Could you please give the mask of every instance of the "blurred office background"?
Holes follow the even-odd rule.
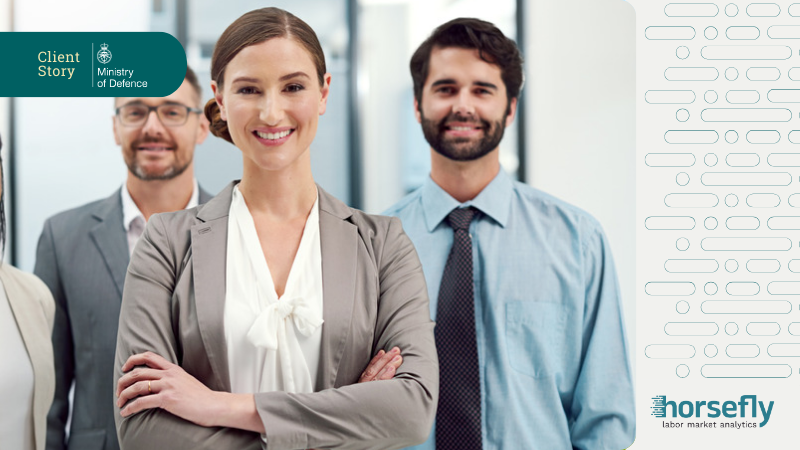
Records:
[[[421,184],[429,172],[429,151],[413,113],[413,96],[408,64],[411,54],[436,26],[455,17],[472,16],[493,22],[524,49],[526,77],[520,114],[501,144],[501,163],[514,177],[564,199],[592,213],[602,223],[610,239],[620,277],[629,333],[633,338],[635,262],[634,240],[634,126],[634,9],[623,0],[315,0],[284,0],[268,2],[249,0],[131,0],[117,3],[98,0],[0,0],[0,31],[162,31],[174,35],[185,47],[188,61],[202,81],[205,99],[211,99],[209,65],[216,39],[233,20],[249,10],[271,5],[287,9],[310,24],[319,35],[333,79],[329,104],[312,148],[312,164],[317,182],[344,202],[376,214]],[[126,170],[112,134],[112,98],[0,98],[0,133],[4,142],[5,185],[10,229],[6,260],[27,271],[33,268],[37,240],[45,219],[57,212],[108,196],[124,182]],[[241,173],[241,153],[225,141],[211,136],[196,150],[196,176],[203,187],[214,194]],[[158,52],[158,48],[143,48],[142,52]]]

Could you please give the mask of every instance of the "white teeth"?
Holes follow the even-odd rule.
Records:
[[[466,131],[471,130],[474,128],[472,127],[450,127],[451,130],[456,131]]]
[[[260,138],[265,139],[276,140],[284,137],[290,134],[292,130],[290,129],[291,130],[286,130],[281,132],[275,133],[264,133],[256,131],[256,133]]]

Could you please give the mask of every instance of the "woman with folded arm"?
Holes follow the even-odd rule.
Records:
[[[167,448],[176,449],[209,449],[400,448],[424,442],[430,429],[438,396],[438,368],[424,277],[415,251],[397,219],[370,215],[346,206],[314,183],[309,157],[319,118],[325,112],[331,80],[318,39],[309,25],[287,12],[273,7],[247,12],[228,27],[217,42],[212,59],[212,88],[215,97],[205,108],[214,134],[233,143],[243,154],[243,175],[209,202],[194,209],[153,216],[132,256],[125,283],[117,347],[117,426],[123,450]]]

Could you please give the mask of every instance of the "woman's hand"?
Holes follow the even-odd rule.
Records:
[[[213,391],[175,364],[152,352],[145,352],[130,356],[121,369],[125,374],[118,381],[116,392],[118,398],[117,403],[122,417],[127,417],[147,409],[160,408],[186,420],[202,426],[226,426],[264,433],[263,424],[258,416],[253,395],[245,394],[235,394]],[[399,348],[395,347],[388,352],[381,350],[370,362],[358,381],[360,383],[372,381],[392,379],[403,361]]]
[[[203,426],[215,426],[212,420],[230,406],[222,394],[211,390],[195,378],[187,373],[179,366],[152,352],[146,352],[131,356],[122,367],[122,372],[128,372],[119,379],[116,390],[117,406],[121,408],[121,417],[127,417],[147,409],[160,408],[191,422]]]
[[[381,380],[388,380],[393,378],[397,370],[402,364],[402,357],[398,347],[393,347],[388,353],[381,349],[376,356],[371,360],[359,379],[358,383]]]

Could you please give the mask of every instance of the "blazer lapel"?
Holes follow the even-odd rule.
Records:
[[[118,290],[120,302],[122,296],[124,281],[130,257],[122,216],[122,207],[119,189],[113,195],[100,203],[93,215],[100,222],[90,230],[91,236],[106,264],[108,270]]]
[[[335,387],[339,364],[346,349],[346,342],[349,334],[353,309],[357,267],[358,235],[356,226],[347,220],[352,214],[346,205],[318,187],[320,199],[320,239],[322,262],[323,294],[323,324],[319,372],[317,380],[317,390]]]
[[[228,218],[231,201],[232,189],[235,183],[231,183],[218,195],[199,208],[197,216],[200,222],[192,227],[191,232],[192,263],[195,301],[201,337],[219,388],[230,391],[230,383],[227,350],[224,329],[224,314],[225,300]]]

